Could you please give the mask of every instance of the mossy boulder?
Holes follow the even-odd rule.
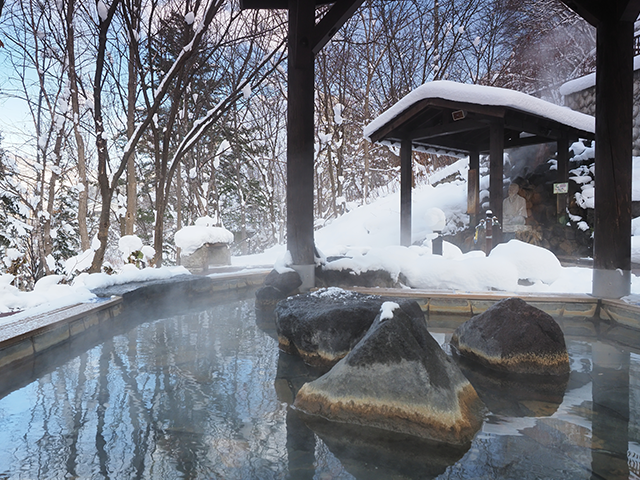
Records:
[[[472,318],[457,328],[452,337],[451,344],[458,354],[491,369],[504,372],[543,375],[567,375],[570,371],[569,358],[563,333],[559,325],[550,315],[518,298],[509,298],[498,302],[484,312]]]

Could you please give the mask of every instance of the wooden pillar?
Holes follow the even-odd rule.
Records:
[[[592,445],[598,445],[591,452],[591,462],[592,478],[629,478],[629,469],[627,454],[629,443],[630,393],[630,356],[629,352],[600,341],[596,341],[591,344],[592,354],[592,409],[593,413],[591,435]]]
[[[400,155],[401,171],[400,213],[401,221],[400,243],[404,246],[411,246],[412,226],[411,217],[412,213],[412,142],[410,139],[402,139]]]
[[[503,167],[504,145],[504,123],[501,121],[496,121],[490,125],[490,208],[502,227],[503,221],[503,203],[504,199],[503,188]],[[493,232],[493,245],[496,245],[502,241],[502,235],[501,228],[496,226]]]
[[[602,298],[617,298],[630,294],[631,214],[632,140],[633,74],[633,51],[634,21],[601,20],[597,26],[596,105],[596,134],[595,217],[594,250],[593,295]]]
[[[569,158],[568,154],[569,144],[568,136],[564,135],[557,140],[557,183],[568,183],[568,174]],[[558,221],[562,221],[565,223],[567,203],[567,194],[558,193],[557,196],[557,217]]]
[[[289,0],[288,79],[288,124],[287,147],[287,246],[293,261],[293,268],[301,275],[303,282],[301,289],[305,290],[315,286],[314,265],[314,86],[314,57],[310,36],[313,32],[315,21],[315,3],[302,0]]]
[[[467,207],[467,213],[470,217],[470,227],[475,228],[478,224],[479,220],[478,216],[479,210],[479,151],[471,151],[469,154],[468,188]]]

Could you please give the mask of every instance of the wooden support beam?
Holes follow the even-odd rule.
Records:
[[[436,98],[428,98],[417,102],[401,113],[391,121],[370,135],[370,139],[374,143],[384,139],[397,128],[406,124],[418,115],[422,114],[430,105],[441,109],[458,110],[463,110],[495,118],[503,118],[506,110],[503,106],[491,106],[463,103],[465,102],[457,102]]]
[[[406,246],[410,246],[412,242],[412,188],[412,143],[410,139],[403,139],[400,152],[401,174],[400,211],[401,222],[400,241],[401,245]]]
[[[568,183],[568,176],[569,156],[568,154],[569,144],[568,136],[564,135],[559,139],[557,141],[557,183]],[[567,194],[560,194],[556,194],[557,198],[557,220],[566,223]]]
[[[500,121],[496,121],[491,124],[490,131],[490,207],[494,215],[498,220],[501,226],[503,223],[503,203],[504,199],[503,188],[503,169],[504,147],[504,124]],[[493,239],[493,245],[496,245],[502,241],[500,228],[494,228]]]
[[[479,201],[479,153],[477,150],[469,152],[468,190],[467,205],[467,213],[470,217],[470,227],[475,228],[479,222],[479,218],[478,216],[480,208]]]
[[[593,293],[597,297],[614,298],[629,294],[630,287],[632,146],[633,70],[633,46],[634,22],[600,22],[597,27],[596,104],[596,134],[595,217]]]
[[[313,53],[316,54],[328,43],[333,36],[355,12],[361,5],[364,0],[337,0],[334,4],[318,23],[314,28],[312,44]]]
[[[484,129],[488,127],[489,123],[471,119],[468,119],[455,122],[440,124],[420,129],[410,132],[410,136],[412,140],[424,141],[431,138],[452,135],[465,132]]]
[[[314,87],[314,58],[309,39],[309,35],[315,23],[315,5],[304,0],[289,0],[289,42],[288,71],[288,124],[287,147],[287,243],[294,265],[306,266],[305,271],[314,266]]]

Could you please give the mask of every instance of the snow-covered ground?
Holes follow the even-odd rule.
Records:
[[[464,180],[434,185],[415,186],[412,198],[412,242],[424,240],[421,246],[402,247],[398,245],[400,236],[400,208],[399,191],[369,204],[355,208],[315,233],[316,246],[323,257],[336,256],[350,257],[328,263],[328,267],[337,269],[348,268],[358,271],[381,269],[388,270],[396,279],[402,272],[408,287],[426,289],[442,289],[466,292],[496,290],[519,293],[592,293],[592,269],[582,267],[562,267],[556,257],[547,250],[515,240],[497,247],[487,257],[481,250],[464,254],[454,245],[445,242],[443,257],[431,255],[431,240],[443,214],[446,219],[444,232],[468,221],[465,216],[467,185]],[[279,245],[257,255],[231,258],[234,265],[271,265],[286,254],[286,246]],[[449,166],[445,172],[437,172],[430,178],[434,182],[458,170],[465,179],[468,166],[466,158]],[[632,237],[632,259],[640,262],[640,235]],[[640,279],[632,274],[632,294],[640,294]],[[633,171],[640,174],[640,168]]]
[[[315,232],[316,245],[323,259],[332,256],[344,257],[328,263],[328,268],[340,269],[349,268],[355,271],[382,269],[403,280],[408,288],[441,289],[466,292],[497,290],[516,293],[592,293],[592,272],[590,268],[562,267],[554,255],[545,249],[514,240],[496,247],[488,257],[480,250],[464,254],[455,245],[445,242],[443,256],[431,255],[431,241],[436,235],[434,231],[454,231],[469,222],[466,213],[466,181],[460,180],[433,186],[429,184],[415,187],[413,193],[413,241],[420,244],[409,247],[399,246],[400,230],[399,192],[382,197],[367,205],[353,208],[348,212]],[[127,263],[116,275],[98,274],[81,274],[69,285],[60,283],[64,276],[48,276],[39,281],[32,292],[21,292],[10,284],[14,277],[0,274],[0,313],[16,310],[25,310],[21,315],[29,315],[71,304],[96,299],[90,290],[109,285],[164,278],[189,272],[181,267],[146,268],[140,269]],[[282,265],[287,257],[286,246],[278,245],[260,254],[232,258],[232,265],[245,267]],[[468,159],[463,159],[431,176],[432,183],[459,170],[462,179],[467,177]],[[632,237],[632,258],[640,260],[640,235]],[[640,294],[640,279],[632,274],[632,294]],[[134,246],[132,238],[122,244],[123,259]],[[634,232],[640,233],[640,227],[634,222]]]

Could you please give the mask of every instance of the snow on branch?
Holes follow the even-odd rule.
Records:
[[[206,115],[195,122],[192,128],[187,134],[177,149],[170,164],[175,165],[180,159],[202,136],[220,117],[233,104],[241,97],[246,95],[247,90],[261,83],[286,57],[282,51],[282,47],[286,44],[286,40],[283,40],[273,51],[263,58],[261,62],[247,78],[242,82],[226,97],[213,108],[208,111]],[[253,82],[256,78],[263,67],[273,59],[281,51],[281,57],[274,62],[272,67],[261,76],[257,81]]]
[[[115,188],[115,182],[117,182],[124,171],[129,157],[133,152],[137,143],[152,120],[154,115],[158,110],[162,102],[170,87],[171,82],[179,73],[188,60],[193,56],[213,19],[224,5],[224,0],[210,0],[206,8],[204,18],[195,30],[195,34],[191,42],[184,47],[168,71],[164,76],[154,93],[154,102],[147,116],[144,121],[137,125],[133,133],[124,148],[121,164],[113,177],[112,184]]]

